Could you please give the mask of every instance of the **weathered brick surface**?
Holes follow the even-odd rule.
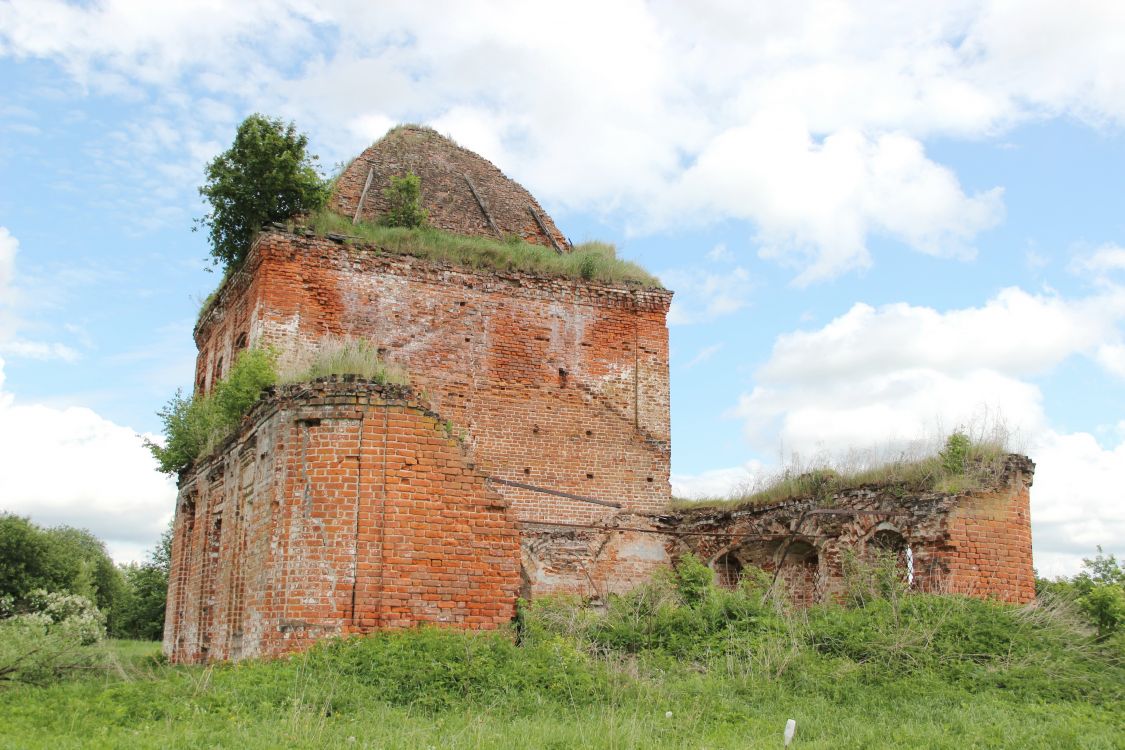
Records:
[[[489,629],[512,620],[519,582],[519,532],[509,504],[466,459],[462,447],[410,390],[359,383],[321,383],[283,388],[259,404],[245,421],[241,432],[214,458],[195,467],[182,480],[173,541],[173,567],[166,620],[165,650],[174,661],[187,662],[275,655],[298,649],[319,637],[428,623]]]
[[[395,255],[330,239],[271,231],[260,237],[242,272],[229,281],[195,331],[199,350],[199,388],[205,392],[219,375],[242,343],[288,349],[329,334],[367,338],[384,350],[386,359],[403,367],[434,408],[463,432],[470,456],[486,475],[619,504],[622,511],[660,513],[668,504],[670,446],[667,315],[671,292],[539,277],[519,272],[476,271]],[[523,521],[596,524],[613,518],[618,509],[497,484]],[[557,590],[593,592],[588,572],[573,568],[537,577],[535,571],[549,568],[531,565],[526,573],[535,594]],[[647,557],[636,566],[640,575],[652,572]],[[621,587],[635,580],[623,564]]]
[[[958,494],[929,493],[910,496],[886,487],[865,487],[836,494],[825,502],[806,497],[770,506],[728,510],[699,508],[662,516],[660,527],[669,534],[669,552],[673,557],[689,550],[718,570],[728,574],[750,564],[776,574],[795,601],[805,604],[842,594],[844,587],[842,556],[847,549],[870,559],[876,549],[894,549],[905,572],[907,546],[913,555],[914,590],[967,594],[1017,603],[1030,602],[1035,596],[1031,551],[1029,493],[1035,465],[1024,456],[1008,455],[1002,472],[987,489]]]
[[[460,234],[498,239],[516,235],[528,242],[569,250],[569,242],[531,194],[485,159],[427,128],[402,126],[393,130],[358,156],[338,178],[328,205],[335,211],[349,217],[354,217],[370,170],[373,176],[359,216],[367,221],[376,221],[387,211],[388,203],[383,194],[393,176],[400,177],[412,172],[420,177],[423,208],[428,210],[428,222],[435,227]],[[541,228],[531,211],[537,213],[548,233]]]

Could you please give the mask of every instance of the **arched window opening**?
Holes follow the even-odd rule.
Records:
[[[711,567],[715,572],[717,585],[724,588],[731,589],[736,588],[741,577],[743,566],[740,560],[731,552],[727,552],[717,558],[712,562]]]
[[[781,576],[785,582],[787,590],[792,601],[797,604],[811,604],[819,599],[818,575],[819,571],[819,558],[816,548],[807,541],[799,540],[790,544],[787,549],[783,547],[784,558],[781,562]]]

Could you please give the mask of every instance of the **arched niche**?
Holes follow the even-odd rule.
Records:
[[[809,604],[818,600],[820,588],[819,575],[819,554],[815,546],[807,540],[799,539],[792,542],[786,547],[782,547],[780,563],[781,577],[785,582],[788,593],[793,602],[800,604]]]
[[[717,585],[724,588],[733,589],[737,587],[743,570],[743,564],[733,551],[727,551],[713,560],[710,567],[714,570]]]

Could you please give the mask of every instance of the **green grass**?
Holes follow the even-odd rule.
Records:
[[[811,467],[791,465],[754,486],[739,488],[726,497],[674,498],[672,504],[675,509],[710,508],[733,508],[771,505],[789,500],[811,498],[827,504],[834,494],[864,487],[877,487],[905,493],[941,492],[956,493],[988,488],[992,486],[1002,468],[1008,449],[1004,437],[990,436],[970,440],[965,448],[962,466],[951,465],[946,449],[936,450],[928,455],[917,456],[903,455],[888,461],[857,461],[858,465],[827,464]]]
[[[314,346],[285,351],[277,359],[277,383],[284,384],[307,382],[336,375],[352,375],[381,384],[392,384],[405,385],[409,383],[407,373],[399,367],[383,361],[375,344],[365,339],[328,336],[317,340]]]
[[[602,242],[590,242],[574,246],[572,252],[560,255],[550,248],[528,243],[516,238],[506,241],[464,236],[431,228],[411,229],[385,227],[363,222],[353,225],[350,219],[328,210],[323,210],[304,219],[297,227],[311,230],[320,235],[337,234],[353,238],[360,243],[372,245],[385,252],[445,262],[468,268],[526,272],[544,276],[593,281],[613,285],[634,285],[651,288],[662,288],[658,279],[634,263],[616,258],[615,246]]]
[[[697,604],[687,605],[666,580],[630,596],[613,598],[608,610],[591,609],[573,600],[544,600],[522,610],[519,646],[514,633],[476,634],[427,628],[330,642],[290,659],[208,667],[173,667],[155,661],[153,646],[118,642],[120,668],[45,687],[14,687],[0,692],[0,748],[273,748],[779,748],[785,720],[795,718],[798,726],[795,748],[1108,748],[1121,747],[1124,673],[1120,645],[1093,644],[1086,630],[1061,610],[1023,608],[952,597],[914,596],[851,610],[829,605],[797,613],[753,593],[710,590]]]

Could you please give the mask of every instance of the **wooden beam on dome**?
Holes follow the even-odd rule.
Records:
[[[491,215],[481,197],[478,193],[473,183],[467,174],[462,174],[463,177],[473,196],[485,217],[489,225],[496,234],[498,238],[503,239],[503,235],[495,223]]]
[[[359,220],[361,210],[373,179],[373,167],[369,167],[369,169],[363,190],[359,199],[355,213],[353,217],[353,225],[357,224]]]
[[[533,206],[529,204],[528,209],[534,219],[540,228],[547,237],[551,245],[556,252],[561,255],[563,251],[553,236],[547,228],[543,220]]]

